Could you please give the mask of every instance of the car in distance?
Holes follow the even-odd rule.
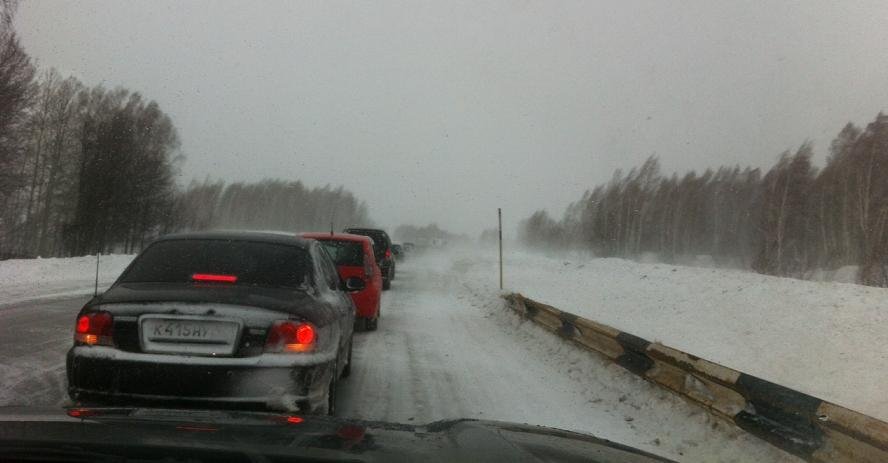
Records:
[[[404,248],[399,244],[392,244],[392,251],[396,261],[399,261],[404,259],[405,255]]]
[[[345,233],[368,236],[374,241],[374,254],[378,264],[382,272],[383,284],[383,289],[386,290],[390,289],[391,281],[395,278],[396,266],[392,250],[392,242],[389,236],[384,230],[369,228],[348,228],[344,230]]]
[[[141,402],[264,408],[317,414],[334,413],[337,381],[350,372],[355,308],[346,290],[363,290],[363,281],[356,278],[342,282],[330,258],[318,242],[284,234],[245,232],[213,232],[170,235],[158,239],[141,252],[107,291],[86,303],[76,318],[74,344],[67,354],[68,395],[77,403],[127,405]]]
[[[360,330],[377,330],[380,311],[382,284],[382,275],[375,259],[372,239],[368,236],[339,233],[320,232],[322,233],[300,233],[301,238],[318,240],[332,259],[342,279],[359,278],[364,282],[365,288],[359,291],[352,291],[350,295],[356,307],[356,328]]]

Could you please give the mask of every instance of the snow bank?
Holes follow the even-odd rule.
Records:
[[[87,293],[93,290],[96,266],[96,256],[81,256],[83,257],[59,258],[15,259],[0,261],[0,305],[6,305],[39,298],[63,296]],[[134,255],[104,255],[100,257],[99,280],[100,291],[110,285],[120,274],[132,259]]]
[[[888,397],[885,393],[888,368],[888,289],[841,283],[809,281],[766,276],[746,271],[640,263],[619,259],[556,259],[532,254],[511,252],[505,256],[505,289],[602,323],[821,398],[883,420],[888,420]],[[458,262],[465,284],[497,291],[496,257],[493,251],[483,256],[466,257]]]

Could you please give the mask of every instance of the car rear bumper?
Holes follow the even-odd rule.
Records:
[[[67,354],[67,369],[69,394],[73,400],[120,404],[138,404],[148,402],[168,402],[221,405],[252,408],[257,407],[306,413],[311,412],[326,400],[327,386],[333,373],[334,362],[329,361],[312,365],[267,365],[237,362],[241,359],[126,353],[108,347],[103,350],[119,352],[121,359],[101,355],[97,347],[75,346]]]

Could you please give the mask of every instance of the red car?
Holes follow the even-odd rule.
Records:
[[[344,280],[353,277],[361,278],[365,283],[365,289],[349,293],[356,307],[356,328],[366,330],[376,330],[380,313],[381,294],[383,285],[382,274],[375,259],[372,239],[366,236],[341,233],[322,233],[300,233],[303,238],[318,240],[326,250],[336,265],[340,276]]]

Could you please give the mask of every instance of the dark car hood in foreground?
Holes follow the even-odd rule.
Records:
[[[337,419],[328,417],[289,417],[285,415],[262,413],[124,408],[64,409],[0,408],[0,461],[39,461],[50,459],[57,461],[100,461],[121,458],[148,460],[169,459],[203,461],[389,461],[457,462],[472,461],[546,462],[550,461],[591,462],[662,462],[666,460],[595,437],[548,428],[491,421],[459,420],[437,422],[426,425],[407,425]]]
[[[120,283],[88,303],[92,306],[123,303],[220,303],[262,308],[304,316],[314,319],[319,317],[324,320],[334,316],[327,304],[319,300],[312,292],[286,288],[268,288],[248,286],[203,285],[178,283]]]

